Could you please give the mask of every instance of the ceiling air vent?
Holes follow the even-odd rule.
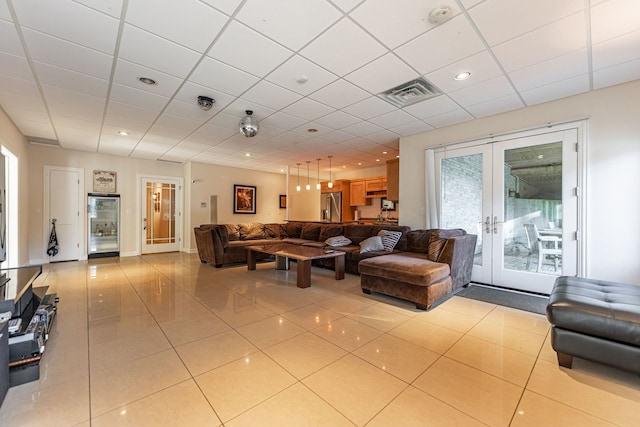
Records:
[[[417,78],[381,93],[377,96],[397,107],[402,108],[431,98],[443,94],[434,85],[422,78]]]
[[[29,136],[26,136],[27,139],[29,143],[33,144],[46,146],[51,147],[60,147],[59,141],[57,140],[45,138]]]

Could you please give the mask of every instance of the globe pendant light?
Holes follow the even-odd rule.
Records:
[[[246,116],[242,118],[239,124],[239,129],[242,134],[246,137],[254,137],[258,132],[259,128],[259,124],[257,120],[252,115],[254,111],[246,110]]]
[[[298,172],[298,178],[297,182],[296,191],[301,191],[301,189],[299,181],[300,176],[299,175],[299,169],[300,163],[295,163],[297,164]]]
[[[309,191],[311,187],[310,185],[309,176],[309,167],[310,161],[306,161],[307,165],[307,182],[306,187],[305,187],[307,191]]]
[[[319,158],[316,159],[318,164],[317,171],[317,180],[316,189],[319,190],[321,189],[320,179],[319,172],[319,164],[321,159]]]
[[[331,156],[328,156],[330,165],[330,176],[328,184],[328,188],[333,188],[332,176],[331,161],[331,160],[333,156],[329,155]]]

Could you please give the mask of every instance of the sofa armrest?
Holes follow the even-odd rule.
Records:
[[[229,243],[228,233],[226,227],[223,225],[216,225],[212,230],[213,254],[214,258],[213,262],[215,263],[216,267],[221,267],[224,262],[224,250],[228,247]]]
[[[454,237],[447,239],[443,249],[438,259],[438,262],[447,263],[450,268],[453,285],[453,289],[457,289],[468,284],[471,280],[471,275],[473,266],[475,249],[477,236],[472,234],[465,234],[467,235]]]
[[[202,263],[208,263],[215,262],[214,249],[212,234],[212,227],[209,225],[202,225],[194,228],[194,233],[199,257]]]

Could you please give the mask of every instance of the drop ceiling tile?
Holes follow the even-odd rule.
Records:
[[[105,117],[105,123],[123,129],[134,129],[142,131],[146,131],[153,122],[159,113],[130,105],[117,102],[111,100],[108,105]]]
[[[107,80],[110,78],[113,59],[112,56],[72,43],[31,30],[24,29],[23,33],[31,58],[34,60],[65,68],[84,74]]]
[[[522,91],[521,94],[527,105],[533,105],[585,92],[589,90],[589,79],[587,74],[584,74],[563,80],[551,83],[543,86],[539,86],[530,90]]]
[[[410,123],[416,120],[414,117],[405,112],[401,110],[396,110],[373,118],[369,120],[382,128],[388,129]]]
[[[470,105],[474,105],[483,102],[489,101],[496,98],[502,98],[502,97],[514,94],[513,88],[507,79],[501,75],[492,79],[454,91],[450,92],[449,95],[453,100],[464,107]]]
[[[389,48],[395,48],[404,43],[435,27],[435,25],[429,22],[428,17],[431,10],[442,5],[439,0],[396,0],[392,2],[385,0],[369,0],[350,13],[363,27]],[[452,10],[454,16],[460,13],[460,8],[453,2],[449,6]]]
[[[21,80],[35,82],[30,66],[26,58],[7,53],[0,52],[0,62],[3,66],[0,70],[0,75],[13,79],[19,79]],[[1,86],[6,86],[6,82],[5,84]]]
[[[419,77],[415,71],[393,54],[390,53],[364,66],[344,77],[345,79],[373,94],[377,94]]]
[[[118,140],[127,141],[132,144],[136,143],[145,135],[146,130],[125,129],[107,124],[104,124],[101,130],[100,139],[102,141],[106,140],[113,141]],[[128,132],[128,135],[124,136],[118,133],[123,130]]]
[[[286,130],[290,130],[300,126],[307,122],[305,119],[292,115],[282,112],[276,112],[260,122],[261,126],[263,124],[279,128]]]
[[[379,98],[374,96],[344,108],[343,111],[365,120],[396,110],[397,108]]]
[[[201,152],[205,151],[211,148],[211,144],[203,143],[194,141],[189,139],[191,138],[187,138],[187,139],[180,142],[176,147],[194,150],[200,153]]]
[[[24,57],[25,55],[21,42],[17,34],[14,23],[9,22],[0,20],[0,52],[10,53],[11,54]]]
[[[192,141],[200,143],[208,144],[209,146],[217,144],[225,140],[234,135],[238,132],[238,129],[230,129],[207,123],[185,139],[188,141]]]
[[[469,9],[484,1],[485,0],[461,0],[462,3],[465,9]]]
[[[258,82],[259,78],[238,69],[222,63],[212,58],[206,57],[202,61],[196,68],[189,79],[194,82],[206,87],[222,91],[231,95],[239,95],[243,93]]]
[[[459,60],[484,50],[484,45],[474,29],[464,15],[459,15],[452,19],[404,45],[396,49],[396,53],[404,60],[422,74],[426,74]]]
[[[215,100],[212,109],[205,113],[213,114],[222,110],[235,100],[235,97],[218,91],[213,90],[191,82],[188,82],[183,85],[173,99],[189,105],[191,108],[187,109],[181,108],[186,114],[189,111],[201,110],[198,105],[198,96],[207,96]]]
[[[39,78],[40,83],[44,85],[52,86],[93,96],[105,98],[107,94],[109,83],[108,81],[54,66],[34,61],[34,67]]]
[[[13,22],[10,12],[6,3],[7,2],[0,2],[0,19],[5,20],[11,22]]]
[[[150,130],[151,133],[165,134],[174,137],[179,137],[183,138],[192,133],[202,125],[206,121],[207,117],[199,117],[195,116],[191,118],[187,118],[169,114],[165,112],[160,116],[158,118]],[[163,132],[159,132],[160,129]]]
[[[178,2],[163,2],[160,8],[156,0],[138,0],[128,3],[126,22],[147,31],[201,53],[206,50],[228,21],[228,17],[221,13],[197,0],[182,0]]]
[[[518,109],[524,107],[524,105],[519,96],[514,93],[503,97],[498,97],[476,104],[465,107],[467,108],[465,109],[477,118],[498,114],[503,112]]]
[[[110,136],[101,136],[98,147],[97,152],[110,155],[127,157],[136,145],[137,141],[127,140]]]
[[[403,110],[417,118],[422,119],[434,116],[442,113],[456,110],[460,108],[458,104],[457,104],[446,95],[442,95],[405,107]]]
[[[114,54],[119,25],[118,20],[72,1],[64,0],[54,2],[33,0],[22,0],[13,3],[15,11],[21,25],[28,28],[36,28],[41,32],[66,40],[72,41],[86,47],[109,54]]]
[[[295,51],[300,49],[338,20],[343,15],[326,0],[307,0],[303,2],[286,0],[272,0],[268,2],[261,0],[248,0],[236,16],[238,20],[251,27],[270,38]]]
[[[490,46],[494,46],[498,44],[514,38],[568,16],[584,10],[585,1],[581,0],[565,0],[561,2],[554,0],[537,0],[533,2],[526,0],[488,0],[468,11],[471,17]]]
[[[354,136],[361,137],[379,132],[384,130],[384,129],[372,123],[363,121],[344,128],[341,130]]]
[[[303,95],[307,95],[329,84],[337,79],[337,76],[301,57],[296,55],[290,59],[270,74],[266,79],[267,80],[280,86]]]
[[[334,4],[345,12],[348,12],[354,8],[357,4],[362,2],[362,0],[334,0],[333,2]]]
[[[295,102],[301,98],[301,95],[264,80],[254,86],[242,95],[243,99],[277,110],[281,109]]]
[[[335,111],[334,109],[325,105],[308,98],[304,98],[285,108],[283,111],[289,114],[311,121]]]
[[[119,52],[119,58],[181,78],[186,77],[199,59],[200,55],[194,51],[130,25],[125,25],[122,36]],[[166,60],[171,57],[171,61]]]
[[[129,105],[158,113],[168,104],[170,98],[148,92],[119,84],[113,84],[111,89],[110,100],[120,103]]]
[[[234,134],[239,131],[239,122],[242,116],[240,114],[242,113],[227,113],[226,110],[222,112],[215,115],[207,124],[213,125],[232,130]]]
[[[232,15],[238,7],[243,0],[201,0],[205,3],[219,10],[228,15]]]
[[[529,90],[540,86],[544,86],[552,83],[570,78],[576,76],[588,74],[588,60],[586,49],[577,51],[564,55],[524,68],[509,73],[509,77],[516,87],[520,92]]]
[[[597,43],[632,32],[640,29],[640,4],[635,0],[611,0],[597,5],[592,4],[591,13],[591,39],[592,43]]]
[[[585,31],[585,21],[584,14],[580,12],[535,30],[499,45],[493,47],[493,51],[503,68],[508,72],[528,66],[581,49],[586,48]],[[562,37],[557,36],[562,33]]]
[[[384,54],[387,49],[351,21],[345,18],[321,35],[301,51],[302,55],[333,73],[339,76],[343,76]]]
[[[435,129],[433,127],[425,123],[420,120],[414,120],[413,122],[400,126],[389,129],[395,133],[403,137],[405,137]]]
[[[291,51],[266,38],[260,34],[237,22],[233,21],[226,29],[209,52],[208,56],[230,65],[241,69],[259,77],[264,77],[284,62],[292,55]],[[247,54],[246,48],[240,48],[240,46],[250,49],[250,54]],[[243,42],[239,47],[238,43],[239,40]]]
[[[609,86],[640,79],[640,60],[635,60],[629,62],[613,66],[612,67],[595,70],[593,74],[593,85],[594,89],[598,89]]]
[[[376,142],[378,144],[387,144],[392,143],[398,140],[399,135],[391,131],[387,130],[381,131],[366,135],[365,138],[370,141]],[[378,153],[382,153],[383,150],[381,149]]]
[[[598,70],[638,59],[640,56],[640,30],[639,30],[593,45],[592,51],[593,70]]]
[[[429,81],[445,93],[486,80],[493,78],[502,74],[502,70],[491,54],[486,50],[469,57],[462,59],[437,70],[426,75],[427,80]],[[471,76],[469,79],[460,81],[454,79],[455,76],[462,72],[470,72]]]
[[[119,18],[122,14],[122,10],[123,0],[74,0],[76,2],[97,10],[115,18]]]
[[[298,133],[312,138],[317,138],[322,135],[331,132],[332,130],[330,127],[324,126],[314,122],[308,122],[292,130],[292,132]],[[308,132],[308,129],[315,129],[319,132],[313,133]]]
[[[222,112],[226,114],[235,117],[235,123],[234,128],[239,129],[239,122],[246,114],[246,110],[250,110],[253,111],[253,116],[259,121],[269,116],[275,112],[275,110],[252,101],[247,100],[242,98],[238,98],[227,106]],[[221,114],[219,114],[212,120],[214,120]]]
[[[338,143],[343,142],[349,140],[353,138],[353,135],[343,132],[339,130],[335,130],[335,131],[328,132],[327,134],[322,136],[322,139],[329,142],[334,143]]]
[[[116,67],[113,79],[113,82],[145,91],[168,97],[173,96],[183,80],[173,76],[126,60],[118,59],[116,63]],[[155,80],[157,84],[153,85],[148,85],[139,81],[139,77],[146,77]]]
[[[93,123],[101,123],[105,106],[105,102],[103,98],[92,96],[70,91],[55,87],[43,85],[42,89],[45,95],[52,116],[60,116],[73,117]]]
[[[337,109],[341,109],[372,96],[369,93],[348,82],[343,79],[341,79],[334,82],[310,95],[310,98]]]
[[[474,117],[467,112],[461,109],[451,111],[430,117],[422,120],[435,128],[439,128],[448,126],[460,123],[474,119]]]
[[[360,121],[361,119],[341,111],[336,111],[325,116],[319,118],[315,120],[316,122],[326,126],[331,127],[335,129],[340,129],[351,125],[356,123]]]
[[[160,160],[183,162],[188,160],[198,155],[202,151],[188,148],[178,147],[173,147],[162,155],[160,158]]]

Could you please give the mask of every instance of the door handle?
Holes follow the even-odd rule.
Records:
[[[488,235],[490,233],[491,221],[489,216],[487,216],[485,221],[484,223],[485,227],[485,231]]]
[[[493,225],[493,230],[494,234],[498,234],[497,225],[503,223],[502,221],[498,221],[498,220],[497,216],[494,216]]]
[[[147,218],[143,218],[144,225],[143,226],[143,230],[146,230],[147,228]]]

